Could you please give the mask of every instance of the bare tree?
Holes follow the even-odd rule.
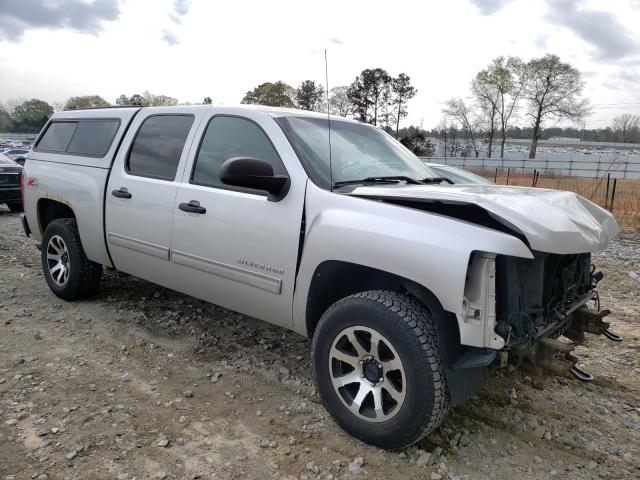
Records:
[[[138,94],[135,94],[128,98],[125,94],[120,95],[116,100],[116,104],[122,106],[174,106],[179,104],[178,99],[176,98],[164,95],[156,95],[148,91],[144,91],[142,95]]]
[[[622,143],[626,143],[628,141],[633,141],[634,137],[637,137],[640,129],[640,116],[632,114],[622,114],[617,116],[613,120],[613,124],[612,128],[616,134],[620,134]]]
[[[526,85],[526,70],[525,65],[519,57],[496,57],[486,69],[480,71],[472,82],[472,91],[480,103],[485,115],[485,120],[488,124],[488,130],[490,134],[496,129],[500,129],[500,157],[504,159],[504,149],[506,141],[506,133],[511,119]],[[493,137],[489,135],[489,156],[490,158]]]
[[[494,80],[492,72],[485,70],[481,70],[471,82],[471,89],[473,94],[477,101],[478,106],[481,112],[482,120],[485,128],[483,130],[487,132],[487,158],[491,158],[492,154],[493,140],[495,135],[498,112],[498,104],[500,100],[500,95]]]
[[[330,109],[332,113],[345,117],[350,116],[353,112],[353,105],[349,99],[347,94],[349,90],[349,86],[336,86],[338,87],[331,88],[329,100]]]
[[[444,145],[444,157],[447,158],[448,136],[448,128],[449,128],[446,117],[440,121],[440,122],[437,127],[437,129],[443,141]]]
[[[23,97],[18,97],[20,98],[15,98],[9,99],[5,101],[4,106],[5,109],[12,118],[15,117],[15,109],[21,105],[26,101],[27,101],[27,98]]]
[[[447,101],[443,113],[453,120],[457,121],[460,125],[465,134],[470,141],[476,157],[478,157],[479,153],[476,140],[477,134],[476,128],[477,124],[477,119],[472,107],[468,105],[462,98],[458,97],[459,98],[453,98]]]
[[[541,58],[533,59],[527,63],[527,82],[524,91],[524,97],[529,105],[528,115],[532,118],[533,130],[529,159],[535,158],[541,124],[547,118],[580,120],[589,115],[590,111],[588,99],[582,99],[581,97],[584,86],[580,72],[569,64],[562,62],[558,56],[548,54]]]
[[[178,104],[178,99],[176,98],[164,95],[157,95],[152,93],[148,91],[144,91],[142,95],[144,106],[174,106]]]
[[[443,149],[444,157],[451,156],[451,157],[455,156],[458,150],[459,146],[456,141],[458,133],[458,126],[456,121],[452,121],[449,117],[445,116],[440,122],[437,127],[438,132],[444,144]]]
[[[459,143],[455,140],[457,139],[458,129],[455,123],[451,123],[448,129],[448,133],[450,148],[450,156],[456,156],[459,148]]]
[[[511,119],[524,92],[527,82],[527,65],[518,57],[509,57],[506,63],[506,70],[501,70],[499,74],[498,86],[500,93],[499,113],[501,124],[501,141],[500,158],[504,158],[504,151],[506,140],[506,133]]]

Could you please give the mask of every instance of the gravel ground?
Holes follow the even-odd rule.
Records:
[[[625,233],[621,233],[614,239],[610,243],[605,251],[594,254],[594,258],[596,262],[602,262],[610,266],[620,267],[631,272],[637,272],[640,268],[640,234]]]
[[[340,430],[319,402],[311,377],[308,340],[289,332],[111,270],[105,273],[101,288],[94,298],[74,303],[63,302],[49,292],[40,272],[39,253],[20,231],[19,217],[0,206],[0,469],[0,478],[139,479],[184,479],[201,478],[244,479],[288,478],[292,479],[339,478],[495,479],[534,478],[541,479],[640,478],[640,283],[629,272],[640,272],[640,236],[623,235],[595,260],[606,274],[601,289],[602,306],[612,309],[613,329],[626,338],[619,344],[600,337],[589,337],[589,346],[576,349],[581,366],[596,376],[594,383],[582,383],[570,377],[556,377],[543,387],[512,367],[494,370],[489,384],[468,403],[451,411],[442,427],[415,447],[390,453],[358,442]]]

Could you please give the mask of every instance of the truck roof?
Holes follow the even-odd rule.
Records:
[[[284,117],[294,117],[327,118],[327,112],[315,112],[303,110],[257,105],[242,104],[238,105],[225,106],[221,105],[187,105],[156,107],[120,106],[96,107],[92,108],[67,110],[55,113],[53,118],[75,118],[73,119],[118,116],[121,114],[142,109],[151,109],[159,111],[176,112],[180,112],[184,113],[203,109],[218,110],[224,110],[225,113],[236,113],[240,115],[248,110],[258,110],[275,118]],[[330,115],[331,120],[355,123],[363,123],[359,121],[335,115]]]

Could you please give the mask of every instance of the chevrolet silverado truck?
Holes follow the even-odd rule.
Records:
[[[432,170],[380,128],[343,118],[293,110],[251,106],[228,107],[200,106],[103,108],[57,112],[43,128],[24,168],[24,230],[40,247],[45,281],[56,296],[71,301],[88,295],[98,287],[103,268],[115,269],[310,337],[313,372],[320,397],[335,420],[354,437],[388,449],[412,444],[439,426],[450,406],[466,401],[486,383],[490,366],[513,358],[546,372],[572,369],[569,342],[557,340],[561,334],[579,342],[586,333],[608,333],[595,288],[602,275],[591,265],[591,252],[603,249],[619,229],[610,213],[572,192],[510,186],[453,184]]]

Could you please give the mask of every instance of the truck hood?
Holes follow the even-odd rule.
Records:
[[[535,188],[494,185],[378,185],[356,187],[350,195],[392,202],[400,202],[405,205],[415,202],[418,209],[420,204],[455,205],[474,205],[483,209],[496,221],[526,238],[531,249],[550,253],[563,254],[592,252],[604,249],[612,238],[619,232],[617,222],[611,213],[573,192]],[[447,215],[446,208],[440,209],[428,208],[432,212]],[[473,218],[467,217],[463,220],[474,222]]]

